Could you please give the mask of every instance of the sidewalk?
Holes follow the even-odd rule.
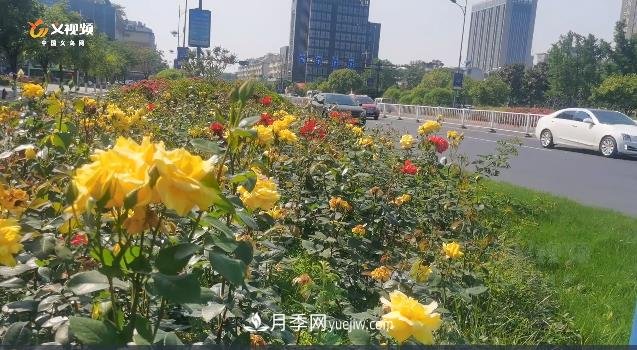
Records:
[[[75,91],[75,88],[71,90],[68,89],[68,86],[65,86],[65,92],[73,95],[82,96],[99,96],[107,93],[108,89],[103,89],[101,95],[99,89],[95,90],[91,87],[83,88],[85,87],[80,87],[79,91]],[[0,91],[5,88],[8,94],[6,101],[14,101],[20,96],[21,92],[19,86],[16,95],[18,96],[13,97],[13,91],[11,86],[0,85]],[[49,83],[47,88],[47,92],[51,92],[56,91],[60,88],[58,84]]]

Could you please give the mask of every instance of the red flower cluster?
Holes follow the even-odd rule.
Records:
[[[121,89],[125,92],[138,91],[143,93],[150,99],[157,95],[161,92],[166,89],[167,85],[166,81],[162,80],[142,80],[125,86]]]
[[[321,125],[314,119],[308,119],[305,123],[300,129],[300,134],[305,137],[309,139],[324,139],[327,133],[326,129]]]
[[[270,114],[266,112],[261,114],[259,122],[258,121],[257,125],[269,126],[273,124],[274,123],[274,119],[273,118]]]
[[[357,125],[361,122],[356,118],[352,117],[350,113],[336,111],[332,111],[331,113],[330,111],[330,118],[335,121],[344,123],[346,124]]]
[[[150,112],[154,111],[157,107],[154,103],[148,103],[146,107],[149,112]]]
[[[406,160],[402,168],[401,167],[401,172],[404,174],[411,175],[415,175],[418,173],[419,169],[418,167],[409,160]]]
[[[70,241],[71,245],[75,247],[84,246],[88,244],[88,239],[86,235],[86,234],[81,233],[77,233]]]
[[[213,122],[210,126],[210,131],[215,135],[219,137],[223,137],[224,131],[225,130],[224,125],[218,122]]]
[[[270,106],[272,103],[272,97],[270,96],[264,96],[260,101],[261,104],[266,107]]]
[[[447,140],[442,137],[438,136],[430,136],[429,138],[428,136],[428,141],[434,145],[438,153],[442,153],[446,151],[449,147],[449,144]]]

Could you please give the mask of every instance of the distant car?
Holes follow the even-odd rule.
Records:
[[[637,123],[631,118],[620,112],[596,109],[571,108],[558,111],[539,120],[536,129],[536,136],[544,148],[551,148],[557,145],[562,145],[599,151],[605,157],[615,157],[620,154],[631,155],[637,155]]]
[[[366,95],[355,95],[351,97],[353,97],[361,106],[365,111],[367,118],[373,118],[374,120],[378,120],[380,115],[380,111],[376,102],[370,97]]]
[[[376,98],[375,101],[378,104],[382,103],[385,104],[394,104],[394,101],[390,98]]]
[[[342,94],[330,93],[318,93],[312,97],[311,104],[312,108],[326,118],[333,111],[344,113],[348,113],[353,117],[358,119],[360,125],[366,125],[366,112],[351,96]]]

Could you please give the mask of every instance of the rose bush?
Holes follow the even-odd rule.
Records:
[[[105,99],[76,98],[57,92],[46,96],[33,86],[21,101],[2,107],[0,153],[0,284],[4,304],[1,327],[4,345],[62,344],[105,345],[138,344],[313,344],[462,343],[468,339],[466,319],[490,296],[484,282],[488,265],[499,247],[494,231],[485,223],[483,203],[476,189],[482,175],[495,175],[512,150],[502,145],[502,154],[480,158],[472,172],[457,151],[462,134],[435,135],[441,128],[439,122],[426,122],[415,135],[397,135],[353,126],[344,118],[320,119],[294,107],[253,83],[238,85],[193,79],[146,81],[110,93]],[[301,325],[272,327],[278,314],[293,315],[325,314],[329,321],[359,320],[370,326],[365,330],[323,330]]]

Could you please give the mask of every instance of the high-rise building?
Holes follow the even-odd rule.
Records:
[[[537,0],[488,0],[475,5],[472,9],[466,66],[470,68],[477,68],[488,74],[490,72],[510,64],[523,64],[527,66],[532,66],[533,58],[531,54],[537,7]]]
[[[241,80],[247,80],[254,79],[275,82],[285,79],[285,68],[283,56],[280,54],[270,53],[262,57],[247,60],[246,64],[240,67],[237,73],[237,78]]]
[[[621,14],[621,18],[626,24],[626,31],[629,36],[637,35],[637,0],[623,0],[622,3]]]
[[[118,30],[116,34],[116,39],[119,40],[130,43],[135,46],[156,49],[155,37],[154,32],[143,23],[136,21],[125,20],[124,24],[121,30]]]
[[[344,68],[349,68],[361,71],[374,59],[378,57],[378,49],[380,37],[380,24],[369,22],[369,0],[293,0],[288,63],[290,67],[292,81],[299,82],[314,81],[319,78],[327,78],[332,71]]]

